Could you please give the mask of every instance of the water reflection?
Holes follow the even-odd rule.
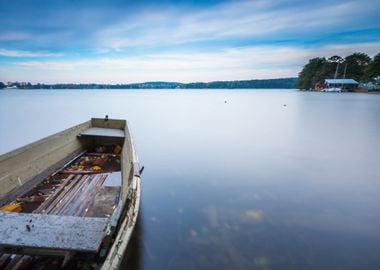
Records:
[[[266,91],[100,91],[92,92],[78,91],[64,92],[50,91],[29,93],[17,92],[0,93],[0,151],[5,151],[85,120],[92,116],[109,116],[128,119],[132,127],[139,157],[145,167],[142,182],[142,200],[139,221],[125,260],[129,269],[297,269],[380,269],[380,196],[380,172],[378,168],[380,95],[371,95],[304,93],[292,91]],[[23,132],[12,123],[23,123]],[[25,121],[25,114],[31,116]],[[71,110],[66,109],[69,102]]]

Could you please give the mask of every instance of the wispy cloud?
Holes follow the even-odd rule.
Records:
[[[204,41],[213,41],[235,39],[270,38],[272,42],[274,35],[278,38],[294,38],[298,35],[313,32],[317,34],[334,32],[341,28],[350,29],[353,24],[352,17],[358,18],[355,22],[358,26],[362,21],[374,17],[371,15],[380,5],[375,3],[367,6],[360,1],[350,1],[330,3],[312,3],[297,5],[291,5],[285,1],[234,1],[211,7],[205,10],[195,10],[169,9],[162,11],[158,14],[155,10],[145,12],[108,26],[98,32],[97,40],[100,45],[118,50],[135,46],[155,46],[164,44],[180,44]]]
[[[38,51],[28,51],[16,50],[12,50],[4,49],[0,48],[0,56],[13,57],[56,57],[63,56],[63,54],[59,53],[54,53]]]
[[[371,0],[323,0],[317,1],[295,0],[265,0],[207,1],[195,4],[191,1],[167,1],[163,4],[156,1],[113,1],[97,0],[95,4],[90,5],[85,1],[73,5],[70,1],[60,1],[60,8],[48,1],[36,0],[39,5],[26,0],[23,4],[11,2],[0,3],[0,23],[3,27],[0,31],[0,80],[28,80],[34,82],[99,82],[118,83],[156,80],[179,81],[183,82],[283,77],[296,76],[307,60],[312,57],[340,54],[344,56],[357,51],[375,55],[380,47],[380,21],[378,17],[380,2]]]
[[[297,76],[304,64],[312,57],[334,55],[338,50],[342,57],[360,50],[372,56],[377,53],[380,46],[380,42],[376,43],[348,44],[338,44],[321,47],[317,52],[311,48],[268,46],[259,46],[229,49],[223,49],[216,51],[208,51],[195,53],[175,52],[170,52],[127,57],[105,57],[76,60],[44,61],[21,61],[11,64],[4,75],[10,75],[14,73],[22,74],[25,80],[36,82],[47,82],[51,83],[62,82],[87,82],[110,83],[121,83],[151,81],[178,81],[182,82],[230,80],[288,77]]]

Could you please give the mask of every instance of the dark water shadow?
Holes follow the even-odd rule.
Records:
[[[142,251],[143,245],[142,247],[143,231],[143,222],[142,209],[140,209],[139,217],[138,218],[130,241],[128,245],[126,253],[124,255],[121,265],[120,269],[142,269],[142,255],[143,249]]]

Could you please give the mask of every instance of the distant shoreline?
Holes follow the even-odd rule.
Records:
[[[149,82],[125,84],[97,84],[93,83],[83,84],[74,84],[70,83],[56,84],[36,84],[15,82],[7,85],[3,84],[3,88],[14,89],[28,89],[32,90],[37,89],[107,89],[179,89],[296,89],[296,84],[297,78],[279,78],[275,79],[246,80],[232,81],[199,82],[191,83],[165,82]]]

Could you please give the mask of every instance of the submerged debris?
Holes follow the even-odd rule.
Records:
[[[263,212],[260,210],[248,210],[246,211],[245,212],[245,216],[252,219],[256,221],[261,221],[263,217]]]
[[[263,270],[270,269],[270,262],[269,258],[265,257],[256,257],[254,260],[255,269]]]

